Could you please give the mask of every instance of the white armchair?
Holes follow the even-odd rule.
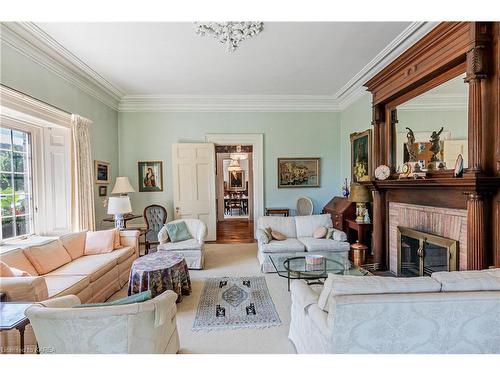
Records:
[[[164,241],[166,230],[165,226],[159,231],[158,238],[160,244],[157,247],[158,251],[167,251],[176,253],[184,257],[189,269],[203,269],[204,263],[204,245],[207,233],[207,227],[203,221],[196,219],[178,219],[169,223],[176,223],[182,221],[186,223],[189,232],[192,238],[188,240],[173,243],[169,241]]]
[[[155,298],[144,302],[124,305],[97,307],[72,308],[80,303],[79,297],[72,295],[56,298],[31,306],[25,312],[32,325],[38,342],[41,353],[67,354],[124,353],[133,353],[154,354],[167,353],[176,354],[179,349],[179,340],[176,322],[176,303],[177,295],[171,291],[166,291]]]

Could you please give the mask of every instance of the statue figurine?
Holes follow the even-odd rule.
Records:
[[[430,150],[433,154],[431,158],[432,163],[433,162],[440,161],[436,156],[440,151],[440,134],[443,132],[444,128],[443,126],[438,132],[434,131],[432,132],[430,141],[431,145]]]
[[[410,128],[406,127],[407,131],[408,129],[406,147],[409,157],[409,162],[416,162],[418,156],[413,146],[415,143],[415,137],[414,133]]]

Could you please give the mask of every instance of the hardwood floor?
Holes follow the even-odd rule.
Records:
[[[254,226],[253,221],[249,221],[245,219],[231,219],[223,221],[217,223],[217,239],[214,243],[226,244],[235,243],[249,243],[256,242],[254,239]]]

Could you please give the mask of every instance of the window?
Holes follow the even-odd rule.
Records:
[[[0,129],[0,179],[1,218],[2,224],[0,234],[1,240],[29,235],[34,233],[33,216],[32,173],[31,134],[27,132],[3,126]]]

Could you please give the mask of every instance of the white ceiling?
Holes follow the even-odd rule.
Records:
[[[201,37],[195,34],[193,24],[176,22],[148,23],[37,23],[36,25],[126,95],[333,95],[411,24],[403,22],[265,22],[263,32],[249,40],[243,41],[233,54],[227,53],[225,47],[209,36]]]

